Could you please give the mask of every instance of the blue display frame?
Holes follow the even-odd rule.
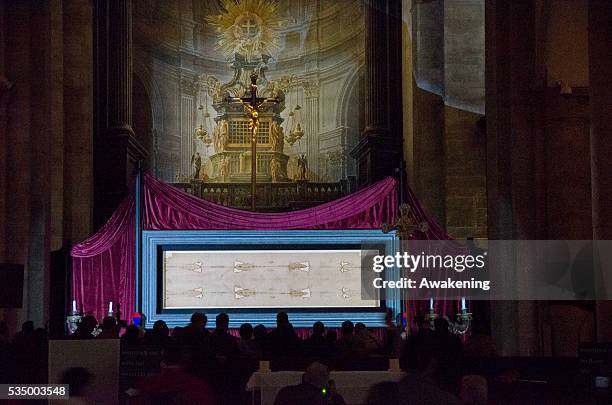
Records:
[[[398,249],[399,239],[392,233],[384,233],[380,230],[295,230],[251,231],[228,230],[224,231],[196,230],[174,230],[172,231],[142,231],[142,265],[137,280],[136,302],[138,310],[146,316],[146,326],[150,327],[156,320],[164,320],[170,328],[187,325],[193,311],[202,311],[202,309],[162,311],[158,308],[159,255],[162,250],[174,246],[191,246],[205,249],[223,245],[231,245],[238,249],[242,246],[265,245],[324,245],[328,246],[371,245],[375,244],[385,249],[380,254],[393,255]],[[339,327],[343,321],[348,319],[354,322],[362,322],[371,327],[385,327],[385,309],[391,309],[395,315],[401,312],[401,294],[399,289],[386,290],[385,306],[378,309],[325,312],[292,309],[286,310],[294,327],[311,327],[315,321],[323,321],[326,326]],[[275,326],[276,314],[274,310],[257,311],[241,309],[228,309],[224,311],[230,316],[230,327],[235,328],[246,322],[254,324],[263,324],[267,327]],[[399,280],[399,269],[392,267],[381,273],[388,280]],[[204,310],[210,319],[214,319],[218,312]]]

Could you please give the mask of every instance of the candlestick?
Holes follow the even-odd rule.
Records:
[[[113,310],[112,309],[113,304],[111,300],[109,303],[109,307],[108,312],[110,314],[112,314]]]
[[[429,300],[429,307],[430,311],[433,311],[434,309],[434,300],[435,299],[431,298]]]
[[[467,309],[466,305],[466,301],[465,297],[461,297],[461,310],[465,310]]]
[[[75,314],[77,313],[77,307],[76,300],[73,300],[72,303],[72,313]]]

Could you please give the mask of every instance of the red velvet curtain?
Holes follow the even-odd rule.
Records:
[[[135,290],[135,200],[133,192],[124,200],[104,226],[95,234],[86,240],[73,247],[71,252],[72,258],[72,299],[76,300],[79,309],[86,313],[92,312],[100,321],[105,316],[110,301],[121,306],[122,314],[129,314],[134,310]]]
[[[392,178],[387,178],[348,196],[319,206],[299,211],[283,213],[257,213],[225,207],[196,197],[164,183],[150,175],[144,173],[142,183],[141,222],[143,230],[251,230],[292,229],[380,229],[384,223],[393,223],[397,216],[396,183]],[[135,198],[132,192],[121,204],[106,224],[93,236],[73,247],[71,254],[73,258],[72,295],[84,312],[92,312],[99,320],[105,315],[110,301],[121,306],[124,315],[134,312],[135,302]],[[418,201],[412,191],[408,190],[408,201],[411,219],[416,222],[427,222],[428,230],[422,234],[417,233],[416,237],[431,240],[443,240],[452,239],[428,215]],[[425,313],[428,309],[426,301],[408,301],[409,319],[419,310]],[[447,312],[454,313],[457,303],[440,301],[444,297],[437,297],[436,310],[443,314]]]
[[[143,230],[256,230],[287,229],[379,229],[385,223],[394,223],[397,213],[396,184],[392,177],[382,180],[371,186],[343,198],[305,210],[285,213],[257,213],[229,208],[201,199],[170,186],[144,173],[142,184],[142,211],[141,222]],[[121,305],[122,314],[131,314],[135,307],[135,198],[132,192],[121,204],[106,224],[93,236],[73,247],[71,254],[73,259],[72,296],[84,312],[91,312],[99,319],[106,315],[109,301]]]
[[[392,177],[382,180],[371,186],[345,197],[315,207],[293,212],[279,213],[263,213],[239,210],[222,206],[196,197],[166,184],[149,175],[144,175],[143,201],[144,209],[142,220],[143,230],[221,230],[225,229],[242,230],[307,229],[373,229],[380,228],[384,222],[393,222],[397,213],[396,184]]]

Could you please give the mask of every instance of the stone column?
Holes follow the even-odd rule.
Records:
[[[307,82],[303,84],[305,98],[304,115],[304,125],[306,144],[306,152],[309,171],[315,175],[315,177],[308,180],[314,181],[318,180],[319,172],[319,164],[318,160],[319,154],[319,84],[316,82]]]
[[[512,240],[517,239],[536,240],[535,233],[538,228],[535,203],[535,137],[532,123],[538,104],[533,102],[533,91],[530,85],[535,73],[535,5],[533,1],[521,2],[510,2],[503,0],[486,1],[486,124],[488,221],[488,239]],[[508,356],[540,354],[539,320],[537,303],[531,301],[492,301],[491,306],[491,329],[501,355]],[[512,251],[500,252],[490,264],[498,271],[508,274],[507,280],[521,286],[526,284],[526,278],[535,271],[531,263],[519,263]]]
[[[0,71],[0,163],[0,196],[3,196],[0,199],[0,262],[5,262],[6,247],[5,240],[7,233],[6,223],[7,207],[7,203],[5,197],[7,190],[7,182],[9,178],[7,168],[7,148],[9,144],[7,137],[8,111],[8,106],[13,85]]]
[[[6,199],[8,174],[7,169],[7,148],[9,144],[7,139],[8,109],[8,105],[10,100],[12,84],[5,75],[6,73],[6,63],[5,50],[7,39],[5,3],[0,3],[0,262],[6,262],[6,241],[7,229],[6,225],[7,215],[7,204]],[[4,315],[0,309],[0,316]]]
[[[365,96],[365,128],[361,135],[359,142],[350,153],[357,160],[359,188],[365,186],[394,172],[402,158],[402,118],[401,31],[401,0],[388,0],[380,1],[368,0],[365,5],[366,37]]]
[[[388,19],[385,1],[378,4],[371,2],[366,2],[366,75],[365,86],[366,94],[365,115],[366,123],[365,134],[378,134],[388,132],[388,116],[383,105],[389,102],[388,86],[384,78],[388,70],[388,59],[386,53],[388,44],[387,37],[389,28],[388,23]]]
[[[609,205],[612,200],[612,145],[612,88],[609,84],[609,74],[612,68],[612,2],[605,0],[590,0],[589,5],[589,100],[591,117],[590,132],[591,154],[591,177],[593,240],[612,240],[612,210]],[[612,337],[612,301],[599,301],[597,305],[597,337],[599,341],[610,341]],[[604,281],[607,285],[611,284],[610,276],[603,270]],[[609,297],[612,291],[606,291]]]
[[[133,185],[134,170],[138,161],[142,160],[146,155],[144,148],[136,139],[132,126],[132,20],[131,16],[132,6],[131,0],[104,0],[96,3],[96,63],[95,78],[97,82],[95,96],[98,100],[106,100],[106,103],[98,102],[96,112],[98,125],[95,136],[94,159],[94,225],[97,229],[109,218]]]
[[[132,35],[131,0],[115,0],[109,2],[109,20],[111,24],[109,30],[109,116],[109,132],[114,135],[133,136],[132,120]]]
[[[183,176],[191,177],[193,173],[191,165],[191,157],[195,151],[193,132],[196,126],[196,113],[197,109],[195,96],[197,91],[195,80],[187,77],[180,78],[179,97],[180,101],[179,110],[179,127],[181,143],[181,171]]]
[[[1,95],[5,110],[1,120],[7,124],[0,130],[0,144],[3,148],[0,158],[0,172],[2,176],[2,193],[0,201],[3,230],[0,242],[2,262],[24,264],[28,262],[29,229],[31,200],[30,185],[32,154],[30,145],[32,118],[31,94],[34,94],[33,82],[39,86],[46,76],[42,73],[32,76],[31,45],[36,45],[30,38],[32,30],[31,4],[27,2],[13,2],[9,8],[5,2],[0,5],[0,30],[2,38],[2,58],[0,68],[7,78],[2,80]],[[30,285],[28,279],[24,277],[24,308],[19,310],[1,309],[0,314],[12,330],[16,330],[22,322],[28,319],[28,309],[29,303],[26,297]],[[40,235],[39,239],[44,239],[45,235]]]

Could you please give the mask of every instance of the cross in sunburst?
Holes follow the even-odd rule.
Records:
[[[223,0],[223,12],[217,15],[207,17],[206,21],[217,30],[217,48],[222,51],[225,57],[230,61],[236,53],[241,54],[248,60],[255,60],[263,55],[273,55],[280,50],[280,29],[283,23],[278,17],[277,3],[272,0]]]
[[[246,18],[244,22],[241,26],[242,29],[243,27],[243,32],[249,37],[250,37],[254,36],[257,32],[257,24],[255,24],[253,19],[251,18]]]

